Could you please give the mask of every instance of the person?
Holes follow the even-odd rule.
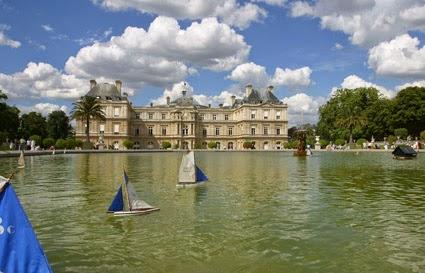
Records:
[[[9,145],[10,150],[13,150],[14,148],[14,144],[12,140]]]

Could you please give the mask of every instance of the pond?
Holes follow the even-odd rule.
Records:
[[[210,181],[198,187],[181,189],[176,187],[177,176],[181,153],[137,153],[58,155],[26,157],[26,169],[17,171],[14,180],[14,187],[31,221],[55,272],[185,272],[259,272],[425,272],[425,154],[419,154],[418,159],[407,161],[392,160],[390,153],[371,153],[321,152],[307,158],[295,158],[288,152],[201,152],[197,154],[198,164],[209,177]],[[151,204],[160,207],[160,211],[145,216],[115,217],[105,213],[122,179],[122,168],[127,168],[129,178],[142,199]],[[2,158],[0,162],[0,173],[7,176],[16,166],[17,158]]]

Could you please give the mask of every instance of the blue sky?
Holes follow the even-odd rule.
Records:
[[[385,96],[392,97],[403,87],[409,85],[425,86],[425,50],[423,46],[425,23],[425,6],[423,0],[358,0],[348,1],[326,0],[304,1],[268,0],[245,1],[229,0],[156,1],[152,0],[106,0],[40,1],[0,0],[0,89],[8,94],[10,103],[17,105],[24,112],[35,110],[45,113],[59,108],[69,111],[74,100],[88,91],[89,79],[110,82],[121,79],[134,104],[162,103],[166,95],[178,97],[183,81],[187,81],[190,90],[201,103],[228,103],[231,95],[243,96],[243,87],[250,82],[260,89],[272,84],[279,98],[288,103],[293,124],[297,123],[302,112],[308,122],[316,122],[318,107],[325,102],[334,88],[347,87],[376,86]]]

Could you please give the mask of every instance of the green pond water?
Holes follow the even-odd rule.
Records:
[[[420,154],[417,159],[408,161],[393,160],[390,153],[346,153],[330,152],[316,153],[310,158],[295,158],[288,152],[199,152],[198,164],[210,178],[209,182],[194,188],[176,189],[176,183],[181,153],[91,154],[26,157],[26,169],[17,171],[14,180],[14,187],[31,221],[55,272],[165,272],[199,273],[254,272],[425,272],[425,154]],[[123,165],[128,169],[128,176],[141,197],[150,204],[160,207],[160,211],[146,216],[114,217],[105,213],[122,179]],[[0,162],[0,173],[6,175],[16,167],[17,158],[2,158]]]

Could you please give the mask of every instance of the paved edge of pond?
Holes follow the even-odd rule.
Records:
[[[68,154],[86,154],[90,153],[94,154],[111,153],[177,153],[185,151],[183,150],[174,150],[152,149],[146,149],[142,150],[137,150],[55,150],[55,155]],[[295,151],[291,149],[275,150],[201,150],[203,149],[197,150],[196,149],[193,151],[204,152],[246,152],[250,153],[261,152],[271,152],[273,153],[291,152]],[[324,150],[313,150],[313,153],[317,152],[340,153],[346,153],[359,152],[364,153],[377,152],[381,152],[388,153],[393,151],[391,150],[380,150],[376,149],[366,150],[361,149],[339,150],[330,151],[322,149]],[[49,155],[53,155],[51,150],[43,150],[41,151],[25,151],[25,155],[30,156]],[[0,158],[11,157],[17,157],[20,155],[20,151],[0,151]],[[425,150],[420,150],[419,153],[425,153]]]

